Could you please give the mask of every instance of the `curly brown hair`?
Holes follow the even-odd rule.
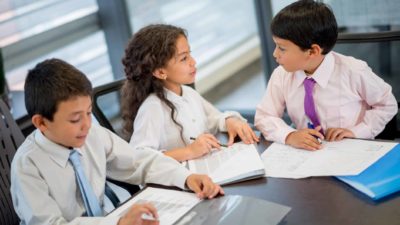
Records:
[[[123,131],[126,138],[129,139],[133,132],[133,123],[140,106],[151,93],[155,93],[158,98],[171,109],[170,115],[173,121],[180,129],[181,137],[183,141],[183,126],[176,121],[175,117],[176,107],[165,97],[162,80],[161,80],[152,75],[155,70],[166,66],[169,60],[174,57],[176,50],[176,45],[177,39],[181,36],[187,37],[186,30],[175,26],[163,24],[153,24],[145,27],[141,29],[133,36],[125,50],[125,55],[122,60],[124,67],[125,74],[127,79],[122,88],[122,98],[121,102],[123,125]]]

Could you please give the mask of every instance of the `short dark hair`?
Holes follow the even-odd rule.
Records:
[[[53,117],[57,110],[58,104],[63,101],[65,101],[78,96],[91,96],[92,92],[92,86],[90,82],[84,74],[73,66],[59,59],[49,59],[37,64],[33,69],[29,70],[25,82],[25,106],[30,117],[38,113],[52,122]]]
[[[282,9],[272,20],[271,27],[272,34],[277,37],[291,41],[303,50],[310,49],[312,44],[318,44],[323,49],[322,54],[326,54],[330,52],[336,43],[338,32],[337,23],[334,15],[331,9],[325,4],[320,2],[316,2],[312,0],[300,0],[289,5]]]

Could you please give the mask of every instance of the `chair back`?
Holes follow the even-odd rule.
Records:
[[[122,132],[122,122],[120,98],[121,96],[121,89],[126,79],[123,79],[115,81],[94,88],[93,93],[93,98],[92,109],[94,117],[96,118],[100,125],[110,130],[115,133],[121,137],[123,137]],[[136,185],[114,180],[108,178],[107,180],[125,189],[132,195],[139,191],[140,187]],[[112,194],[110,188],[107,187],[106,192],[110,199],[114,198]],[[117,201],[113,201],[114,206],[120,203]]]
[[[4,101],[0,99],[0,143],[1,141],[0,150],[0,176],[1,180],[0,185],[0,224],[7,225],[13,225],[19,223],[19,219],[14,210],[13,204],[12,202],[10,188],[11,184],[10,177],[11,163],[17,149],[21,145],[25,138],[22,133],[20,129],[17,125]]]
[[[92,109],[94,117],[96,118],[100,125],[108,129],[122,137],[122,125],[121,109],[120,105],[121,89],[124,83],[125,79],[115,81],[93,88],[93,98]]]

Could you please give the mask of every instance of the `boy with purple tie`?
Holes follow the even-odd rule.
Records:
[[[391,87],[375,74],[371,70],[366,63],[360,60],[331,51],[336,42],[338,33],[336,20],[331,10],[323,3],[305,0],[295,2],[281,10],[274,18],[271,24],[273,39],[276,45],[273,55],[280,66],[275,69],[269,81],[266,92],[261,102],[257,107],[255,118],[255,125],[263,134],[266,139],[309,150],[316,150],[322,147],[318,138],[330,141],[336,141],[345,138],[373,138],[380,133],[397,112],[397,102],[392,93]],[[296,129],[289,126],[281,118],[285,109],[285,107]]]

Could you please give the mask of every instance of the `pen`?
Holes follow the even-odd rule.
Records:
[[[315,129],[314,125],[310,122],[308,122],[307,125],[308,128],[311,129]],[[314,135],[311,135],[315,138],[316,138],[319,143],[322,144],[322,140],[318,137]]]
[[[229,146],[225,144],[217,143],[222,147],[227,147]],[[196,140],[196,138],[192,137],[190,137],[190,140]]]
[[[155,218],[150,214],[145,213],[141,215],[142,219],[147,220],[155,221],[159,221],[159,219],[157,218]]]

